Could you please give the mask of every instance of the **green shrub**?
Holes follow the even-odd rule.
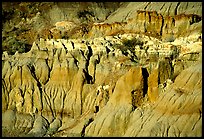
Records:
[[[135,48],[136,46],[142,48],[143,48],[143,46],[144,42],[139,39],[134,38],[130,40],[126,39],[122,40],[122,45],[120,44],[114,44],[113,48],[114,46],[116,49],[120,49],[124,55],[129,57],[131,58],[129,59],[133,62],[137,62],[138,60],[138,58],[135,53]],[[129,56],[128,55],[129,53]]]
[[[24,53],[30,51],[30,50],[32,46],[33,45],[30,45],[24,42],[11,38],[8,42],[4,42],[2,46],[3,51],[7,51],[8,54],[11,55],[15,54],[16,50],[17,51],[20,53]]]
[[[80,11],[77,13],[77,17],[81,20],[82,23],[86,22],[85,23],[92,21],[91,17],[95,17],[93,12],[91,11],[83,10],[85,11]]]
[[[127,54],[127,50],[130,50],[131,53],[135,54],[135,46],[138,45],[140,47],[142,47],[144,43],[144,42],[139,39],[134,38],[130,40],[128,39],[126,39],[122,40],[122,45],[118,44],[117,45],[116,43],[114,47],[121,50],[124,54]]]
[[[143,46],[144,42],[139,39],[134,38],[130,40],[126,39],[125,38],[122,42],[124,46],[128,47],[128,49],[132,49],[135,48],[136,45]]]

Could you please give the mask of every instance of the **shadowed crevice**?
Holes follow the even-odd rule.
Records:
[[[144,98],[147,93],[148,89],[148,80],[149,74],[146,68],[142,68],[142,73],[144,80],[143,92],[143,96]]]

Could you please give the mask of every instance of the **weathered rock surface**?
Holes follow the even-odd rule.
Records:
[[[196,96],[195,101],[188,102],[192,104],[191,108],[198,107],[198,110],[189,110],[188,115],[200,116],[201,98],[201,78],[200,64],[191,68],[189,66],[198,61],[201,54],[201,43],[194,41],[200,36],[190,37],[183,42],[187,42],[191,38],[190,42],[198,48],[194,50],[195,55],[188,59],[185,55],[192,51],[186,51],[186,44],[180,44],[179,51],[175,51],[178,40],[172,44],[170,43],[164,43],[152,37],[150,42],[148,36],[129,34],[123,34],[119,38],[111,37],[105,39],[99,38],[89,39],[86,44],[75,39],[66,41],[61,39],[57,40],[46,40],[40,39],[39,43],[34,43],[30,52],[8,56],[5,52],[2,58],[3,62],[2,86],[3,114],[14,120],[13,122],[4,120],[3,127],[9,126],[14,128],[9,130],[14,130],[22,127],[22,122],[17,115],[21,113],[28,115],[34,118],[24,120],[30,121],[30,126],[26,126],[27,131],[18,135],[27,136],[192,136],[200,136],[199,126],[192,130],[191,134],[185,135],[191,131],[178,129],[179,134],[173,131],[166,134],[166,130],[158,128],[162,125],[165,129],[174,128],[171,130],[177,130],[177,124],[171,127],[171,120],[167,125],[163,125],[163,118],[155,120],[146,123],[139,112],[144,110],[144,116],[151,117],[150,113],[156,113],[157,116],[167,115],[167,117],[174,117],[175,113],[181,116],[185,115],[187,101],[192,100],[189,98]],[[118,49],[114,44],[122,44],[123,37],[140,39],[144,42],[149,41],[141,47],[149,47],[148,51],[144,52],[137,48],[134,53],[137,55],[138,62],[132,61],[132,52]],[[142,121],[137,118],[138,125],[145,124],[148,128],[138,128],[136,132],[130,123],[135,116],[143,119]],[[188,127],[198,124],[201,118],[197,118],[196,123],[190,122]],[[174,101],[170,98],[175,94]],[[168,103],[169,98],[174,102]],[[154,122],[159,121],[159,126]],[[168,105],[168,111],[164,106]],[[145,57],[150,60],[144,61]],[[182,68],[177,67],[184,64]],[[186,74],[190,75],[188,76],[181,77]],[[181,99],[180,96],[186,97]],[[154,57],[155,53],[158,57]],[[176,101],[178,98],[182,100]],[[185,102],[181,101],[185,98]],[[158,44],[155,47],[154,43]],[[11,124],[17,125],[14,127]],[[172,86],[175,86],[172,90]]]
[[[116,2],[113,2],[110,4],[106,2],[102,2],[98,3],[94,2],[50,2],[2,2],[2,29],[3,27],[2,34],[2,47],[4,51],[8,51],[9,54],[13,54],[17,51],[21,52],[21,53],[29,51],[34,41],[39,38],[50,39],[70,38],[72,36],[76,38],[82,35],[85,30],[86,32],[86,26],[93,22],[99,22],[103,21],[114,11],[119,7],[120,3]],[[71,28],[67,23],[75,24]]]
[[[201,16],[202,16],[202,4],[198,2],[131,2],[129,3],[123,3],[113,14],[108,17],[106,21],[107,23],[118,22],[123,22],[128,20],[129,19],[134,17],[135,12],[137,12],[137,10],[146,11],[155,11],[162,14],[164,16],[173,16],[181,14],[195,14]]]
[[[201,135],[202,108],[201,107],[202,103],[201,78],[197,78],[202,75],[201,67],[201,63],[199,63],[193,66],[192,66],[181,72],[181,74],[176,78],[175,82],[168,87],[165,92],[159,94],[158,101],[151,105],[151,107],[145,109],[141,112],[136,109],[133,114],[130,121],[130,125],[126,132],[124,136],[170,136],[174,137],[183,136],[197,136]],[[134,128],[136,124],[138,128]],[[190,122],[195,123],[190,125]]]
[[[85,38],[103,37],[107,35],[112,35],[128,33],[142,33],[162,39],[164,41],[174,41],[177,37],[189,35],[196,32],[201,32],[202,28],[202,3],[200,2],[158,2],[128,2],[122,3],[114,2],[110,3],[86,3],[80,2],[60,3],[25,3],[3,3],[3,14],[5,17],[3,20],[3,30],[2,34],[3,38],[3,50],[7,50],[9,54],[14,54],[17,50],[22,53],[30,50],[33,42],[40,38],[49,39]],[[12,44],[12,48],[8,47]]]
[[[54,8],[56,13],[49,11],[53,18],[52,20],[56,27],[49,28],[54,32],[48,32],[48,36],[35,40],[30,50],[26,53],[16,52],[13,56],[7,52],[3,52],[2,59],[2,124],[3,136],[36,137],[67,137],[78,136],[82,137],[95,136],[93,137],[130,136],[173,137],[202,136],[202,65],[202,32],[201,28],[202,16],[199,9],[200,3],[156,3],[152,2],[148,3],[122,3],[118,9],[103,23],[96,23],[90,24],[90,30],[86,30],[83,35],[84,26],[77,27],[72,25],[75,21],[59,21],[63,16],[61,10],[71,5],[61,4]],[[79,30],[74,34],[79,37],[75,39],[62,38],[62,32],[67,30],[72,31]],[[86,17],[90,20],[105,20],[106,17],[101,15],[108,15],[107,11],[100,12],[97,8],[95,13],[103,19],[96,19]],[[91,9],[90,5],[101,6],[95,3],[81,5]],[[115,22],[120,17],[121,22]],[[188,9],[197,6],[198,10],[196,8]],[[79,35],[84,36],[81,39]]]
[[[108,21],[100,24],[93,25],[88,35],[90,37],[96,37],[108,35],[113,35],[120,34],[125,32],[128,33],[128,32],[135,33],[144,33],[149,35],[155,37],[162,39],[164,41],[173,41],[178,37],[183,36],[187,36],[195,32],[200,32],[200,31],[202,27],[202,13],[201,15],[195,14],[183,14],[185,13],[170,15],[172,14],[162,14],[162,12],[157,10],[139,10],[142,8],[138,8],[138,10],[136,11],[132,11],[134,16],[131,16],[128,20],[123,17],[119,18],[120,15],[113,15],[117,17],[115,21],[110,23]],[[117,19],[122,19],[126,20],[122,22],[117,22],[116,23]],[[137,5],[137,3],[133,3],[133,5]],[[172,7],[170,3],[169,8]],[[134,6],[134,10],[137,9]],[[128,12],[126,11],[126,16]]]

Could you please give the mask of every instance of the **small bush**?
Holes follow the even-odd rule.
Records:
[[[176,46],[172,45],[174,46],[171,46],[171,55],[170,56],[172,60],[178,57],[180,53],[180,48]]]
[[[138,47],[142,47],[144,43],[144,42],[138,39],[134,38],[130,40],[126,39],[122,40],[122,45],[118,44],[115,44],[115,48],[117,48],[121,50],[124,54],[127,54],[127,50],[131,50],[129,51],[134,54],[135,52],[135,46],[138,45],[140,46]]]
[[[14,39],[10,39],[7,43],[6,42],[4,47],[3,45],[3,51],[7,51],[8,54],[11,55],[15,54],[16,50],[17,51],[20,53],[24,53],[30,51],[30,50],[32,46],[33,45],[30,45],[21,41]]]
[[[141,46],[145,43],[140,40],[135,38],[134,38],[130,40],[127,39],[123,40],[123,44],[129,48],[135,47],[137,45]]]
[[[91,11],[83,10],[85,11],[79,11],[77,14],[77,18],[78,16],[79,20],[80,18],[82,23],[91,21],[91,17],[95,17],[93,12]]]
[[[136,62],[138,59],[138,58],[135,53],[135,46],[142,47],[144,43],[144,42],[139,39],[134,38],[130,40],[126,39],[122,40],[122,45],[120,44],[114,44],[113,48],[114,46],[116,49],[120,49],[125,56],[128,56],[132,62]],[[129,56],[128,55],[129,53]]]

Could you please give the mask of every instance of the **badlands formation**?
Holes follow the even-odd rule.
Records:
[[[14,136],[23,137],[141,137],[202,137],[202,12],[202,3],[179,2],[171,3],[142,2],[138,3],[134,2],[121,3],[114,11],[111,11],[110,15],[101,22],[90,23],[89,27],[85,28],[82,26],[76,30],[77,24],[73,21],[57,21],[53,23],[53,27],[34,41],[30,50],[23,53],[16,52],[12,55],[5,50],[2,55],[2,128],[3,136],[10,137]],[[68,36],[63,37],[62,32],[67,32]],[[95,13],[99,13],[97,7]],[[58,36],[55,32],[59,32]]]

